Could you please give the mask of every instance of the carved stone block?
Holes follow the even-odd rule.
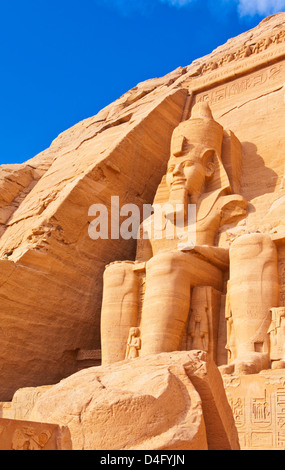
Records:
[[[258,374],[238,376],[224,376],[223,379],[226,392],[234,417],[239,436],[240,445],[242,450],[285,450],[285,370],[267,370]]]
[[[72,450],[72,445],[70,433],[67,427],[54,424],[12,419],[0,418],[0,450]]]

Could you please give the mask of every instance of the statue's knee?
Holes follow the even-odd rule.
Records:
[[[266,234],[258,233],[254,233],[250,234],[246,234],[239,237],[232,243],[230,250],[230,260],[232,261],[236,258],[237,260],[246,259],[253,259],[262,254],[266,254],[268,257],[272,256],[274,257],[276,249],[274,243],[271,239],[270,235]]]
[[[134,269],[133,271],[134,263],[132,262],[125,262],[127,261],[122,262],[118,261],[110,264],[105,268],[104,275],[104,288],[108,287],[112,288],[119,287],[130,281],[134,276]]]
[[[166,274],[164,275],[168,275],[175,271],[178,267],[181,256],[181,253],[177,252],[163,252],[165,253],[160,253],[156,255],[148,261],[147,266],[147,268],[148,272],[153,271],[158,271],[161,275]]]

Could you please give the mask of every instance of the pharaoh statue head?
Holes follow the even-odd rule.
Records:
[[[171,153],[167,168],[166,181],[169,191],[169,200],[184,203],[196,203],[199,198],[209,185],[209,183],[215,179],[216,173],[220,174],[223,169],[221,161],[221,154],[223,138],[223,127],[214,120],[208,103],[198,103],[193,108],[191,118],[179,124],[172,134],[171,147]]]

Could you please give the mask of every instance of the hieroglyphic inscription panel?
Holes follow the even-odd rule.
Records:
[[[219,106],[219,112],[225,112],[229,109],[240,106],[245,102],[263,94],[267,94],[284,86],[285,72],[285,61],[281,62],[252,73],[248,74],[243,77],[236,79],[222,85],[213,88],[207,91],[196,94],[193,101],[193,105],[197,102],[209,102],[213,110],[215,110],[215,105]]]
[[[257,375],[253,375],[234,377],[224,377],[224,383],[229,403],[232,409],[235,422],[238,431],[241,449],[246,450],[285,450],[285,370],[268,370]]]

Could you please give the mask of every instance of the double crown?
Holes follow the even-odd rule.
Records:
[[[204,102],[195,104],[192,110],[191,118],[180,123],[173,133],[171,141],[171,157],[179,157],[192,145],[199,144],[208,149],[212,149],[216,152],[217,156],[221,155],[223,139],[223,127],[213,119],[212,113],[208,103]]]

